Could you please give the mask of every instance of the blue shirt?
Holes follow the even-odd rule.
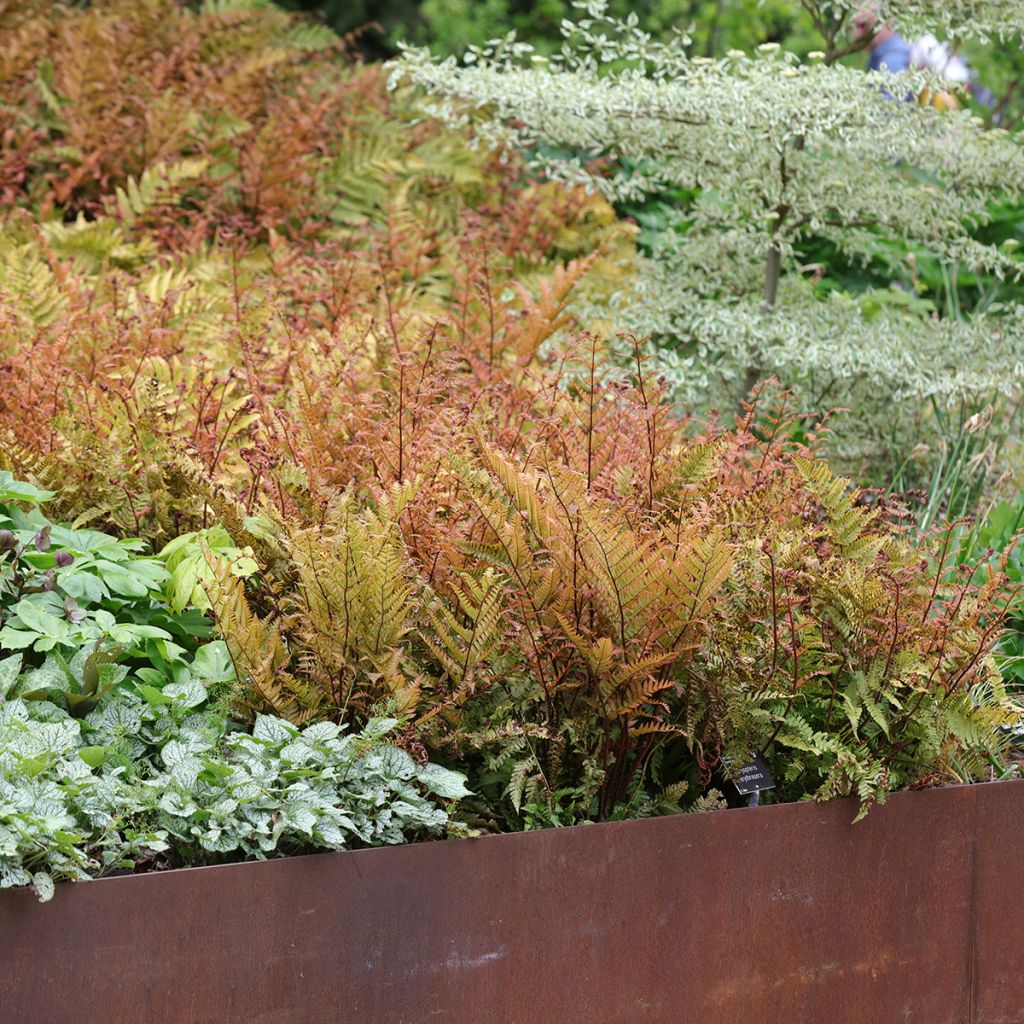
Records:
[[[910,66],[911,45],[901,36],[895,33],[871,51],[869,62],[869,70],[878,71],[900,72],[907,70]]]

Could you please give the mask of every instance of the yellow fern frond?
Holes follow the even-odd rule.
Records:
[[[879,549],[872,543],[858,544],[870,524],[878,516],[874,511],[855,507],[856,491],[851,491],[851,485],[848,479],[833,474],[827,463],[797,456],[793,461],[811,492],[815,495],[828,517],[828,530],[832,539],[848,557],[856,556],[864,560],[872,560]]]
[[[478,580],[464,573],[459,582],[450,585],[456,598],[458,611],[464,622],[440,599],[428,608],[428,614],[435,636],[424,635],[423,640],[444,668],[455,687],[457,700],[461,700],[473,690],[478,666],[485,664],[493,656],[501,639],[500,630],[504,583],[501,574],[492,569],[485,569]]]
[[[205,548],[204,555],[212,573],[210,580],[203,582],[218,629],[225,642],[235,670],[237,681],[232,700],[238,710],[248,715],[269,711],[296,722],[304,721],[314,713],[317,703],[310,692],[304,688],[288,673],[289,656],[277,626],[254,615],[246,599],[243,581],[231,573],[230,563]]]

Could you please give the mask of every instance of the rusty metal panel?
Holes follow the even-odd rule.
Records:
[[[0,893],[0,1023],[5,1024],[236,1024],[765,1024],[987,1024],[1024,1022],[1024,979],[1016,955],[994,947],[1009,940],[1007,896],[1023,865],[1017,832],[1024,804],[1024,782],[900,794],[853,827],[854,804],[790,805],[136,876],[60,887],[52,904],[40,906],[28,892]]]
[[[1024,903],[1024,784],[977,786],[978,816],[975,843],[974,943],[971,981],[974,994],[972,1024],[1018,1024],[1024,1020],[1024,945],[1020,932]]]

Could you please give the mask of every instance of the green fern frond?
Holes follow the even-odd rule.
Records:
[[[274,44],[284,47],[297,49],[303,52],[314,52],[335,47],[339,44],[339,37],[330,27],[306,20],[294,23],[282,37]]]
[[[187,157],[173,163],[159,163],[145,169],[138,178],[128,176],[124,186],[115,187],[115,205],[122,223],[129,226],[149,211],[153,206],[176,201],[182,184],[201,178],[207,169],[210,161],[201,157]]]
[[[860,544],[868,527],[878,517],[875,511],[855,507],[856,492],[851,490],[850,480],[834,475],[826,462],[795,456],[794,463],[810,490],[818,500],[828,517],[829,535],[848,558],[858,557],[863,560],[872,560],[881,546],[881,541],[876,547],[874,541]]]
[[[725,446],[723,439],[717,439],[709,442],[687,446],[673,460],[670,470],[671,478],[674,484],[684,486],[703,483],[716,475]]]
[[[457,699],[461,700],[474,689],[477,669],[492,658],[501,640],[500,623],[503,604],[504,578],[494,569],[485,569],[478,580],[467,574],[449,585],[456,599],[458,614],[464,618],[465,625],[440,598],[427,610],[435,636],[424,635],[423,640],[443,667],[455,688]]]
[[[0,294],[12,307],[17,314],[39,327],[47,326],[59,318],[67,308],[68,300],[40,246],[32,243],[14,244],[0,235]]]

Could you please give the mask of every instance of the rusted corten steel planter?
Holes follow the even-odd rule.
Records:
[[[1024,945],[1019,936],[1024,870],[1024,783],[1013,782],[897,795],[854,827],[852,802],[780,806],[128,877],[60,887],[52,904],[41,905],[25,890],[0,894],[0,1021],[4,1024],[338,1024],[897,1024],[1024,1023]]]

